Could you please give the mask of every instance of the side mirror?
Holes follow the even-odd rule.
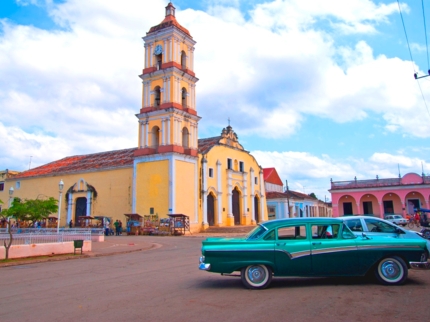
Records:
[[[365,239],[371,239],[370,236],[369,238],[365,232],[362,232],[362,238]]]

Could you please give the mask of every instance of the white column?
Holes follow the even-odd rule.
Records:
[[[144,68],[147,68],[148,66],[148,50],[147,46],[148,48],[147,44],[144,44],[145,51],[144,64]]]
[[[91,191],[87,191],[87,203],[86,216],[91,216],[91,199],[92,201],[91,195],[92,195]]]
[[[170,139],[170,118],[168,118],[167,121],[167,143],[165,144],[169,145],[171,144]]]
[[[161,120],[162,124],[161,136],[162,140],[161,145],[163,145],[164,147],[165,143],[165,120],[163,119]]]
[[[153,51],[154,47],[153,44],[148,45],[150,46],[150,67],[153,67],[154,63],[153,65],[153,56],[154,58]]]
[[[221,172],[221,162],[218,160],[217,159],[216,165],[217,187],[217,191],[218,215],[218,223],[221,224],[222,224],[222,192],[223,191],[221,181],[222,183]]]
[[[172,61],[173,57],[173,38],[169,38],[169,61]]]
[[[243,210],[244,216],[247,216],[248,214],[248,202],[247,185],[247,180],[246,173],[244,173],[242,174],[243,192],[243,203],[244,207]]]
[[[190,59],[190,68],[193,72],[194,70],[194,52],[195,48],[193,47],[191,48]]]
[[[207,162],[206,158],[203,158],[202,162],[203,164],[202,166],[203,170],[202,168],[203,175],[202,173],[203,180],[202,199],[203,217],[203,225],[208,224],[207,215],[206,199],[207,197],[207,181],[208,177],[207,170]]]
[[[255,195],[255,186],[254,175],[254,171],[252,167],[250,170],[251,194],[251,195],[254,199]],[[256,209],[255,208],[255,203],[251,201],[251,220],[255,222],[256,222],[256,218],[255,213]]]
[[[142,148],[144,146],[145,130],[144,126],[143,121],[138,122],[140,123],[140,142],[139,147]]]
[[[145,132],[144,130],[145,136],[145,147],[148,147],[148,141],[149,131],[148,133],[149,129],[148,130],[149,125],[147,121],[146,123],[145,121],[144,126]]]
[[[228,217],[233,217],[232,208],[232,191],[231,174],[231,170],[228,170],[227,173],[227,186],[228,192],[227,190],[228,206],[227,213]]]
[[[260,188],[260,209],[261,219],[262,221],[267,220],[267,219],[264,214],[264,204],[263,198],[265,198],[265,197],[264,178],[262,169],[261,171],[260,169],[260,180],[259,184]]]
[[[167,39],[164,39],[163,54],[162,52],[163,56],[163,60],[165,64],[167,61]]]
[[[72,218],[72,213],[73,197],[73,193],[69,193],[68,197],[67,214],[67,223],[69,223]]]

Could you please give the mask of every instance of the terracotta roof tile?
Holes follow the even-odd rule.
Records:
[[[278,174],[275,168],[271,167],[273,168],[265,168],[263,169],[264,181],[270,183],[283,186],[283,183]]]
[[[33,177],[57,174],[65,174],[87,172],[97,170],[112,169],[116,168],[131,167],[134,159],[133,155],[136,148],[129,149],[119,150],[83,155],[71,156],[22,172],[15,176],[14,179]]]
[[[204,154],[205,154],[213,147],[219,144],[219,141],[223,138],[220,136],[215,136],[217,137],[213,137],[201,139],[198,140],[198,147],[199,153]]]

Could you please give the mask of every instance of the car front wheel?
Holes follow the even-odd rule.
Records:
[[[247,288],[254,289],[263,289],[267,287],[270,283],[272,279],[272,269],[265,265],[251,265],[241,270],[241,278],[242,282]]]
[[[376,277],[382,284],[389,285],[399,285],[404,283],[407,278],[408,274],[408,269],[403,259],[394,255],[393,257],[388,257],[381,260],[376,267],[375,272]]]

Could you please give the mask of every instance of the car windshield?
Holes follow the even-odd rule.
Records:
[[[403,218],[403,217],[399,215],[395,215],[391,218],[397,219],[401,218],[399,219]]]
[[[260,224],[256,227],[251,231],[250,231],[246,237],[247,240],[252,240],[260,238],[267,230],[267,228]]]

